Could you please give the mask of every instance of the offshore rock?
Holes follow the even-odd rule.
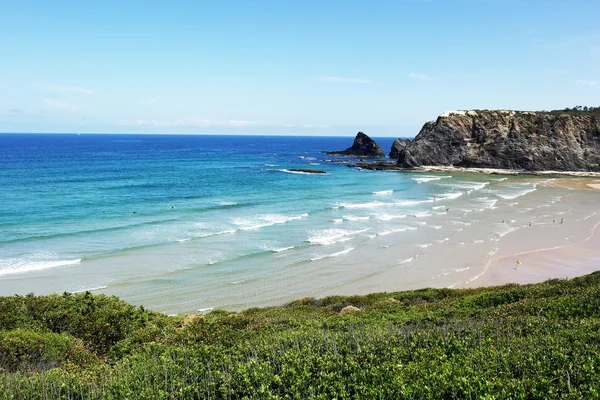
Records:
[[[389,153],[389,157],[393,159],[398,159],[401,151],[406,148],[406,146],[412,141],[409,139],[403,139],[397,138],[393,143],[391,149]]]
[[[341,151],[337,151],[327,152],[326,155],[341,156],[369,157],[385,157],[385,154],[379,145],[368,136],[362,132],[358,132],[354,140],[353,145],[345,150]]]
[[[296,172],[310,174],[325,174],[326,172],[322,170],[319,170],[307,168],[300,168],[298,169],[289,169],[288,171],[292,172]]]
[[[513,169],[532,171],[600,171],[600,117],[591,113],[541,112],[491,111],[455,111],[444,113],[434,121],[427,122],[413,141],[409,142],[399,153],[398,166],[404,168],[414,168],[424,166],[449,166],[473,168],[490,168]]]
[[[370,170],[386,171],[393,170],[398,171],[403,169],[399,167],[397,163],[390,161],[376,161],[372,162],[361,161],[351,164],[347,164],[348,167],[361,169]]]
[[[351,161],[348,159],[330,159],[332,160],[326,159],[328,160],[323,160],[324,162],[335,163],[348,163]]]

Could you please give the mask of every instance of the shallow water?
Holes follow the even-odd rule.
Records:
[[[322,151],[342,149],[351,145],[352,138],[144,135],[0,135],[0,177],[2,208],[0,212],[0,295],[90,290],[117,295],[128,301],[168,313],[187,313],[217,307],[233,309],[280,304],[299,297],[402,289],[426,286],[450,286],[479,276],[505,240],[545,226],[555,229],[561,216],[593,223],[597,197],[549,185],[550,178],[539,178],[457,173],[435,174],[361,171],[331,161]],[[290,173],[291,168],[325,169],[326,175]],[[386,151],[393,138],[377,139]]]

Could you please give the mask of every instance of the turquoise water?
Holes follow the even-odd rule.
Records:
[[[345,148],[352,139],[346,138],[315,138],[226,136],[38,135],[2,135],[0,139],[3,144],[0,150],[0,183],[3,208],[0,212],[0,276],[45,268],[56,263],[105,257],[148,247],[236,230],[242,231],[304,219],[302,214],[323,211],[338,196],[354,196],[362,192],[354,184],[352,171],[343,165],[314,163],[322,158],[321,150]],[[325,176],[313,176],[285,173],[286,168],[317,167],[333,174]]]
[[[455,272],[476,274],[467,265],[484,260],[492,245],[479,248],[476,237],[495,237],[518,228],[497,222],[508,218],[515,203],[528,198],[539,188],[539,180],[459,174],[419,174],[361,171],[334,162],[321,151],[348,148],[353,138],[153,135],[0,135],[0,161],[0,295],[91,290],[116,295],[167,313],[190,312],[217,307],[237,309],[257,305],[274,304],[300,297],[355,290],[374,290],[402,277],[410,287],[435,275],[433,270],[422,276],[414,257],[443,253],[468,230],[470,236],[461,243],[471,243],[474,260],[464,259]],[[324,175],[291,173],[291,168],[315,168],[328,172]],[[394,138],[376,139],[387,152]],[[555,190],[547,200],[556,202],[561,193]],[[488,217],[494,223],[473,224]]]

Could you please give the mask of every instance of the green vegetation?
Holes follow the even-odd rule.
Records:
[[[600,116],[600,107],[576,106],[572,108],[566,107],[565,109],[555,110],[546,111],[546,110],[537,111],[533,111],[533,112],[541,114],[545,114],[560,115],[566,114],[573,115],[585,115]],[[483,113],[498,112],[498,110],[478,109],[473,109],[472,111]],[[531,113],[532,111],[528,111],[510,110],[518,114],[524,114]]]
[[[251,309],[238,313],[217,310],[199,317],[169,317],[127,304],[114,297],[74,294],[43,296],[16,296],[0,298],[0,398],[11,399],[227,399],[231,398],[300,399],[543,399],[548,398],[587,399],[600,398],[600,272],[570,280],[553,280],[533,285],[472,289],[426,289],[404,292],[300,300],[283,307]]]
[[[584,115],[591,115],[600,116],[600,107],[577,106],[571,108],[566,108],[562,110],[556,110],[550,111],[550,113],[557,114],[561,114]]]

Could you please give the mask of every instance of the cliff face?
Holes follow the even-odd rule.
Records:
[[[410,141],[409,139],[402,139],[398,138],[393,142],[389,155],[390,158],[396,159],[400,156],[400,152],[405,148]]]
[[[562,113],[499,111],[456,111],[443,114],[436,120],[425,124],[418,135],[399,152],[398,165],[405,168],[424,166],[447,166],[489,168],[520,169],[533,171],[542,170],[577,170],[600,171],[600,117],[583,113],[579,115]]]

